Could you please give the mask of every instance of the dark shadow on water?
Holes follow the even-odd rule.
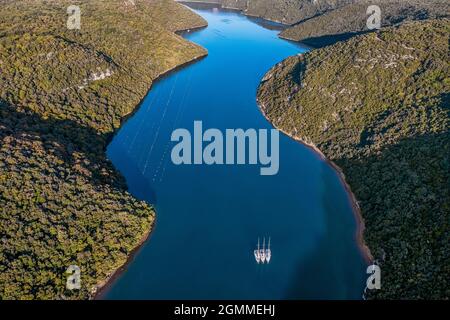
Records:
[[[277,22],[269,21],[271,20],[266,20],[262,18],[256,17],[247,16],[248,19],[253,22],[265,28],[266,29],[277,31],[282,31],[288,28],[289,28],[289,26]]]
[[[121,153],[120,157],[111,158],[119,171],[125,173],[127,181],[133,181],[127,185],[130,185],[129,190],[133,195],[136,198],[140,200],[144,200],[153,205],[157,205],[157,198],[152,186],[149,180],[143,175],[141,170],[137,166],[135,160],[130,157],[126,152]]]
[[[322,194],[324,199],[325,209],[324,221],[325,231],[323,236],[317,240],[317,244],[312,252],[306,257],[302,257],[298,264],[297,273],[292,280],[291,285],[286,294],[285,299],[315,300],[320,299],[360,299],[364,288],[364,260],[357,249],[353,250],[348,250],[350,246],[355,246],[355,232],[350,231],[357,229],[353,217],[339,215],[339,212],[346,212],[339,207],[347,205],[345,198],[333,204],[329,202],[330,197],[336,198],[336,194],[342,187],[336,178],[336,183],[330,183],[330,175],[334,175],[333,169],[326,163],[322,164],[323,189]],[[355,268],[348,269],[348,261],[358,262],[361,268],[358,273],[350,273],[346,270],[355,270]]]
[[[336,43],[341,41],[345,41],[355,36],[362,35],[373,31],[369,30],[367,31],[355,32],[351,32],[339,34],[321,36],[317,37],[313,37],[302,40],[299,42],[301,43],[314,48],[322,48]]]
[[[449,281],[444,270],[448,264],[448,237],[450,202],[450,130],[441,124],[435,126],[436,133],[418,134],[392,142],[365,156],[338,159],[334,161],[344,172],[348,183],[359,202],[366,228],[364,238],[373,256],[380,264],[382,271],[382,283],[387,284],[381,291],[370,291],[368,296],[372,298],[389,298],[416,299],[420,297],[430,299],[438,299],[447,295]],[[327,234],[320,241],[315,251],[298,266],[298,272],[286,297],[291,298],[312,299],[320,296],[321,287],[303,288],[304,279],[314,279],[313,283],[320,283],[324,280],[334,281],[332,265],[345,258],[334,255],[330,250],[343,240],[338,237],[337,228],[342,222],[333,214],[334,208],[328,207],[326,216]],[[450,120],[450,95],[445,92],[433,98],[433,108],[427,112],[443,115],[442,122]],[[379,132],[368,132],[365,138],[379,143],[377,139]],[[329,252],[329,265],[323,265],[323,252]],[[324,197],[334,190],[325,184]],[[334,296],[338,297],[345,293],[336,292]],[[386,134],[385,129],[380,128],[381,133]],[[386,116],[381,114],[381,122]]]
[[[448,229],[448,216],[450,205],[450,130],[443,130],[441,125],[441,132],[411,136],[382,147],[378,152],[366,156],[336,159],[335,163],[343,169],[347,180],[360,205],[366,228],[364,238],[374,257],[380,264],[383,271],[382,282],[388,284],[383,290],[368,292],[371,298],[401,297],[406,299],[421,297],[445,297],[448,280],[443,271],[448,261],[448,239],[445,235]],[[320,239],[316,248],[303,262],[299,262],[298,271],[286,298],[310,299],[323,298],[323,289],[319,284],[334,283],[330,288],[338,288],[333,272],[343,259],[350,258],[334,254],[333,248],[343,242],[349,242],[338,231],[343,222],[335,213],[336,209],[330,206],[326,208],[326,235]],[[450,111],[450,95],[446,92],[435,97],[435,112],[448,115]],[[331,184],[324,184],[324,197],[335,192]],[[350,292],[334,292],[332,297],[349,297]],[[310,283],[311,279],[319,286],[305,287],[303,283]],[[355,281],[354,277],[349,276],[343,283]],[[371,139],[377,136],[378,132],[371,132]],[[324,253],[330,256],[324,260]],[[416,254],[426,252],[429,254]],[[323,263],[328,260],[328,265]]]

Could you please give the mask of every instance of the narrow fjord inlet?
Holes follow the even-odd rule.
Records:
[[[100,297],[108,299],[360,299],[365,285],[366,265],[356,241],[357,225],[350,198],[334,169],[315,152],[285,135],[280,133],[280,158],[278,174],[271,176],[260,175],[260,167],[252,165],[174,165],[171,160],[171,133],[178,128],[193,129],[194,121],[201,120],[205,128],[215,128],[222,130],[238,128],[273,129],[256,104],[256,91],[263,76],[272,66],[289,56],[308,50],[277,37],[277,33],[236,12],[205,10],[195,10],[208,21],[208,27],[185,35],[187,39],[208,49],[207,57],[165,77],[155,84],[136,113],[124,124],[109,146],[107,155],[124,176],[133,195],[155,205],[157,216],[156,225],[149,238],[118,277],[107,286]],[[269,240],[272,252],[270,264],[257,264],[253,255],[259,238]]]

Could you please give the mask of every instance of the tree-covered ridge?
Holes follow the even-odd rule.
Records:
[[[330,159],[343,169],[348,182],[357,198],[366,224],[365,240],[382,269],[382,289],[371,294],[377,298],[449,298],[449,260],[450,166],[450,116],[449,112],[450,68],[448,62],[449,50],[450,20],[443,19],[408,23],[361,36],[302,55],[289,58],[276,66],[264,77],[258,92],[258,99],[262,110],[274,125],[296,138],[315,145]]]
[[[46,116],[51,115],[64,119],[69,118],[81,124],[96,128],[102,132],[109,132],[119,127],[121,117],[132,111],[151,85],[152,80],[171,68],[205,54],[204,49],[177,36],[172,31],[206,25],[205,21],[189,10],[171,0],[150,0],[134,1],[132,6],[128,0],[105,1],[81,1],[79,5],[81,9],[81,30],[68,30],[66,26],[67,17],[66,8],[72,3],[68,1],[37,2],[33,1],[8,1],[3,5],[0,50],[2,65],[1,81],[4,85],[0,97],[15,105],[22,105]],[[89,107],[82,107],[88,103]]]
[[[312,18],[285,30],[280,35],[281,37],[295,41],[302,41],[310,44],[314,46],[336,42],[339,37],[349,37],[358,33],[370,31],[367,26],[367,21],[369,17],[367,10],[370,5],[377,5],[381,11],[381,27],[392,26],[406,21],[432,19],[450,17],[450,3],[445,0],[430,0],[426,1],[416,0],[362,0],[338,8]]]
[[[355,35],[371,31],[367,26],[367,21],[370,16],[366,10],[372,5],[377,5],[381,11],[381,27],[392,26],[409,21],[446,18],[450,18],[450,5],[449,0],[324,0],[196,0],[186,2],[214,2],[225,8],[241,10],[244,14],[282,23],[288,26],[285,30],[280,33],[280,37],[290,40],[303,42],[313,47],[320,47],[331,44],[341,40],[345,40]]]
[[[150,230],[154,219],[154,211],[149,205],[132,197],[126,190],[125,181],[106,158],[104,151],[114,130],[119,127],[123,117],[133,111],[149,89],[153,80],[166,71],[206,54],[204,49],[179,37],[174,31],[205,26],[206,22],[196,14],[171,0],[45,1],[16,1],[2,0],[0,15],[0,270],[0,299],[87,299],[118,268],[124,264],[131,251],[144,239]],[[81,269],[82,290],[66,291],[67,267],[77,264]],[[81,9],[81,30],[68,30],[66,26],[68,5],[77,4]]]
[[[288,25],[292,25],[299,22],[335,9],[347,4],[353,3],[360,0],[190,0],[192,1],[187,0],[186,2],[208,2],[218,3],[224,8],[241,10],[246,15],[258,17]]]
[[[92,129],[83,129],[71,121],[57,120],[45,120],[31,112],[19,112],[3,104],[0,108],[0,138],[2,142],[0,150],[0,226],[1,238],[0,267],[0,298],[8,299],[87,298],[92,289],[126,261],[127,256],[150,229],[154,216],[152,208],[143,202],[136,200],[125,191],[125,184],[103,155],[104,136],[99,135]],[[65,291],[67,275],[65,271],[72,264],[81,267],[82,291]]]
[[[255,16],[289,25],[294,24],[335,9],[347,4],[356,2],[359,0],[248,0],[245,12],[251,16]],[[224,0],[226,4],[228,1],[232,2],[234,0]]]

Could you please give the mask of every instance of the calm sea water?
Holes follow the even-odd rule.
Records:
[[[126,178],[132,194],[155,205],[157,212],[156,226],[149,240],[139,251],[124,273],[113,282],[103,297],[109,299],[360,299],[365,283],[365,263],[355,243],[356,224],[348,197],[335,172],[312,151],[280,133],[280,170],[276,176],[260,176],[259,166],[249,165],[220,166],[190,165],[175,166],[171,161],[170,153],[174,143],[170,142],[170,135],[175,128],[193,128],[194,120],[202,120],[204,128],[232,129],[237,128],[272,129],[271,125],[265,120],[255,102],[256,91],[262,77],[273,65],[287,57],[307,50],[278,38],[277,31],[267,29],[238,13],[218,11],[196,10],[210,23],[206,29],[188,34],[186,38],[208,49],[208,57],[168,76],[156,83],[135,115],[124,124],[108,148],[108,156]],[[252,254],[258,238],[271,236],[272,259],[269,265],[257,265]]]

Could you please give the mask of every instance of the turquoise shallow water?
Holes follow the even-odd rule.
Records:
[[[232,129],[236,128],[272,129],[256,105],[255,96],[260,80],[273,65],[289,56],[306,51],[306,49],[278,38],[277,31],[267,29],[244,16],[234,12],[197,10],[208,22],[209,26],[205,29],[185,35],[186,38],[208,49],[208,57],[166,77],[156,83],[137,112],[123,126],[108,147],[108,156],[126,178],[131,193],[154,204],[157,211],[157,222],[150,238],[139,251],[123,273],[109,287],[102,297],[108,299],[360,299],[365,283],[365,263],[355,242],[356,224],[349,199],[336,173],[311,150],[280,133],[280,172],[273,176],[260,176],[258,165],[175,165],[171,162],[170,153],[174,143],[170,141],[171,132],[178,127],[192,129],[195,120],[202,120],[204,128]],[[257,265],[253,257],[253,251],[259,236],[272,238],[272,259],[270,265]]]

